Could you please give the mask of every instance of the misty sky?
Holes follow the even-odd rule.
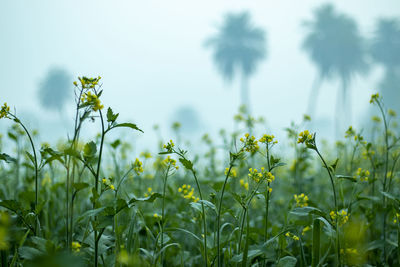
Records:
[[[17,110],[20,114],[41,125],[48,116],[50,125],[57,125],[60,115],[41,109],[37,95],[38,86],[52,66],[63,67],[74,76],[103,76],[103,103],[121,114],[121,118],[136,123],[147,133],[152,132],[152,126],[157,123],[165,129],[170,125],[174,112],[183,106],[192,106],[198,113],[207,132],[216,132],[223,127],[232,129],[234,115],[239,104],[239,82],[235,79],[232,84],[226,83],[216,70],[212,57],[212,51],[204,47],[205,40],[216,33],[218,25],[222,24],[224,13],[246,11],[251,13],[254,25],[264,28],[267,34],[267,59],[261,63],[256,73],[250,80],[250,94],[253,115],[265,116],[273,131],[278,133],[293,120],[300,121],[306,109],[310,88],[317,71],[305,52],[301,50],[301,43],[307,31],[302,25],[302,21],[312,19],[312,13],[315,8],[327,2],[314,0],[288,1],[239,1],[235,0],[201,1],[108,1],[0,0],[0,103],[6,102]],[[372,36],[376,19],[383,17],[400,17],[400,2],[396,0],[341,0],[332,2],[339,11],[348,14],[356,20],[363,35],[368,38]],[[351,85],[354,125],[368,107],[370,95],[375,92],[383,71],[375,66],[367,77],[356,78]],[[339,86],[338,80],[323,84],[317,109],[318,119],[328,121],[333,118],[336,93]],[[72,99],[70,107],[65,113],[66,118],[72,121],[73,103]],[[7,124],[1,122],[2,132]],[[149,134],[143,140],[154,137]]]

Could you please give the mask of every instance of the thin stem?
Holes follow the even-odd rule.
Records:
[[[338,263],[340,267],[341,265],[340,248],[339,231],[338,218],[337,214],[338,210],[337,199],[335,186],[333,178],[330,170],[327,164],[322,156],[316,146],[315,145],[315,150],[322,161],[329,175],[332,187],[334,198],[335,212],[336,216],[335,219],[336,229],[337,255]]]
[[[23,123],[14,115],[10,113],[9,113],[14,119],[14,121],[20,124],[23,128],[28,137],[33,153],[34,160],[35,178],[35,203],[34,207],[35,219],[35,228],[34,234],[37,235],[38,231],[38,216],[36,208],[37,208],[38,204],[38,167],[36,151],[32,138],[29,132]]]
[[[221,260],[220,241],[220,218],[222,206],[223,198],[226,185],[231,171],[233,167],[233,161],[235,160],[232,160],[229,167],[227,174],[225,178],[221,193],[221,197],[220,198],[218,211],[217,218],[217,257],[218,267],[222,266]]]
[[[170,165],[168,165],[168,168],[167,168],[164,180],[163,189],[162,209],[161,224],[161,243],[160,250],[162,250],[164,243],[164,230],[165,206],[165,202],[166,188],[168,176],[170,168]],[[165,266],[164,257],[164,252],[162,252],[161,255],[161,260],[162,266]]]
[[[384,177],[383,188],[383,192],[386,192],[387,172],[388,172],[389,151],[388,136],[388,127],[385,114],[382,107],[378,99],[376,102],[380,110],[384,122],[385,136],[385,166]],[[386,217],[387,213],[386,208],[386,199],[385,195],[382,195],[383,209],[384,209],[383,214],[383,227],[382,231],[383,237],[383,253],[384,261],[386,264]]]

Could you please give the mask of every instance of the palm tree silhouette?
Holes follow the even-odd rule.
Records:
[[[57,67],[52,67],[49,71],[46,76],[40,84],[38,92],[38,97],[41,104],[45,109],[56,111],[60,114],[60,117],[62,117],[62,112],[67,100],[71,96],[73,91],[72,78],[71,76],[65,69]]]
[[[400,45],[400,21],[396,19],[392,18],[390,19],[381,19],[379,20],[371,43],[370,52],[372,58],[376,63],[381,64],[384,68],[385,73],[379,85],[380,90],[384,98],[386,105],[400,113],[400,109],[398,101],[400,98]]]
[[[235,14],[231,13],[226,15],[224,22],[219,28],[219,32],[206,41],[206,46],[210,46],[214,49],[213,58],[217,68],[221,75],[228,81],[232,81],[239,71],[241,74],[241,104],[246,106],[249,112],[250,104],[248,82],[250,76],[255,73],[258,63],[266,57],[266,35],[263,29],[253,26],[251,22],[251,15],[247,12],[243,12]]]
[[[305,22],[305,26],[310,30],[303,43],[303,48],[309,55],[314,64],[318,67],[318,74],[312,88],[309,101],[308,112],[311,116],[315,116],[315,110],[319,89],[322,82],[328,78],[337,77],[341,80],[341,90],[338,91],[336,102],[335,129],[337,137],[342,128],[339,122],[347,118],[346,124],[351,122],[351,101],[349,98],[349,87],[351,80],[355,74],[364,74],[367,69],[367,65],[365,59],[364,39],[360,35],[356,22],[351,18],[345,14],[337,13],[332,5],[328,4],[322,6],[315,10],[314,15],[314,20]]]

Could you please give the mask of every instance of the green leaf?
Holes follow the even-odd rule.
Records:
[[[31,260],[32,260],[36,258],[44,255],[44,252],[41,251],[37,249],[36,248],[23,246],[24,247],[22,247],[18,249],[20,257],[24,259]]]
[[[139,198],[133,197],[129,202],[129,204],[132,204],[136,202],[154,202],[154,200],[158,198],[162,198],[162,195],[158,193],[153,193],[151,196],[143,198]]]
[[[179,160],[185,168],[189,170],[193,170],[193,163],[191,161],[184,158],[179,158]]]
[[[96,145],[93,141],[89,141],[91,142],[86,143],[83,150],[84,154],[84,157],[89,158],[93,158],[95,155],[97,151],[97,149]]]
[[[0,161],[2,160],[6,162],[7,163],[16,162],[16,159],[12,157],[5,153],[1,153],[0,156]]]
[[[86,218],[95,216],[99,214],[99,213],[103,211],[108,207],[101,207],[101,208],[89,210],[85,212],[79,217],[78,218],[77,220],[78,222]]]
[[[307,216],[310,214],[314,214],[319,216],[326,217],[326,214],[320,210],[314,207],[299,207],[294,209],[289,213],[299,216]]]
[[[33,155],[27,151],[25,151],[27,155],[31,162],[32,162],[33,166],[35,166],[35,161]]]
[[[120,123],[122,124],[117,124],[111,128],[124,127],[125,127],[133,129],[139,131],[143,133],[143,131],[139,128],[135,125],[137,124],[129,123]]]
[[[125,208],[129,206],[128,205],[127,202],[123,199],[117,199],[116,204],[115,214],[116,214]]]
[[[387,192],[381,191],[381,195],[382,194],[386,197],[390,199],[395,201],[400,202],[400,199]]]
[[[0,201],[0,206],[10,210],[16,213],[21,212],[23,212],[23,209],[20,203],[15,200],[4,200]]]
[[[280,267],[295,267],[297,262],[297,259],[294,257],[290,256],[286,256],[282,258],[281,258],[278,263],[277,266]]]
[[[107,111],[107,121],[111,123],[114,123],[115,122],[119,115],[119,113],[115,114],[113,112],[111,108],[109,107]]]
[[[348,180],[352,182],[357,182],[357,179],[352,176],[340,175],[336,175],[335,177],[339,179],[344,179]]]
[[[76,191],[79,191],[90,186],[89,185],[88,183],[74,183],[72,186],[74,187]]]

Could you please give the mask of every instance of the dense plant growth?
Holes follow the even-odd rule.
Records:
[[[1,107],[0,118],[10,120],[11,126],[0,141],[0,150],[8,153],[0,153],[0,246],[2,266],[254,266],[327,266],[400,265],[400,201],[398,160],[400,156],[398,132],[394,112],[384,108],[382,100],[377,93],[371,97],[371,103],[380,111],[381,117],[374,117],[374,127],[363,133],[350,126],[346,132],[344,141],[338,141],[334,146],[320,144],[317,134],[303,129],[310,119],[307,115],[300,125],[292,124],[287,130],[286,145],[269,132],[257,132],[264,127],[262,120],[255,120],[242,109],[235,118],[239,130],[230,134],[222,130],[217,141],[204,134],[199,150],[187,151],[182,144],[161,140],[158,153],[134,151],[126,140],[110,139],[108,134],[122,128],[131,128],[133,136],[143,132],[134,123],[118,123],[119,114],[108,107],[106,111],[101,99],[100,78],[81,77],[75,84],[76,108],[74,128],[67,141],[51,146],[45,142],[39,146],[35,141],[37,135],[28,129],[6,103]],[[88,120],[98,124],[100,133],[90,141],[82,141],[81,135]]]

